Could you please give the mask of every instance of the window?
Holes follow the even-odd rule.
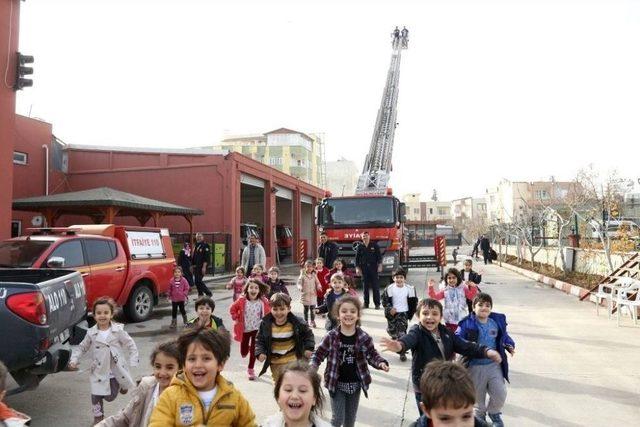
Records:
[[[21,152],[15,151],[13,153],[13,162],[14,164],[25,165],[28,163],[28,155],[29,154]]]
[[[420,213],[420,209],[416,208],[414,208],[414,214],[418,214]]]
[[[81,241],[79,240],[72,240],[61,244],[53,251],[49,258],[54,257],[61,257],[65,259],[64,267],[77,267],[81,266],[86,265],[82,248]]]
[[[429,214],[431,214],[432,216],[433,212],[433,208],[429,208]]]
[[[535,195],[536,199],[541,200],[545,200],[550,198],[549,193],[545,190],[536,190],[536,194]]]
[[[450,209],[448,208],[438,208],[438,215],[441,216],[445,216],[450,214]]]
[[[108,262],[112,260],[116,257],[116,248],[114,243],[107,240],[97,239],[85,239],[85,247],[90,265],[100,264]]]
[[[283,160],[282,157],[270,157],[269,162],[269,164],[273,166],[276,165],[281,165],[283,164]]]
[[[11,236],[12,238],[17,237],[21,235],[21,221],[19,220],[12,220],[11,223]]]

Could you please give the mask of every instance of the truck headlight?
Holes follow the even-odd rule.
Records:
[[[395,260],[395,257],[393,256],[385,256],[384,258],[383,256],[382,263],[385,265],[393,265]]]

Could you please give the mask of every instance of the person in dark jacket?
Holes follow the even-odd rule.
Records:
[[[473,300],[473,313],[466,317],[459,323],[456,335],[466,340],[484,345],[497,351],[503,359],[499,367],[485,360],[469,358],[465,360],[469,367],[469,372],[475,385],[476,393],[476,416],[484,421],[487,414],[495,427],[500,427],[504,425],[501,418],[501,412],[506,399],[507,391],[505,383],[508,379],[508,364],[506,352],[515,355],[515,343],[508,333],[506,316],[500,313],[492,312],[492,299],[490,295],[485,293],[479,293]],[[486,394],[490,395],[488,405],[486,401]]]
[[[287,290],[286,284],[283,280],[279,278],[279,273],[280,271],[278,267],[272,266],[268,271],[268,280],[266,283],[269,287],[269,291],[268,298],[269,298],[276,293],[283,293],[289,295],[288,288]]]
[[[464,268],[461,273],[462,283],[471,282],[477,285],[480,284],[482,278],[481,274],[477,273],[472,269],[473,261],[470,259],[466,259],[464,262]],[[469,313],[473,312],[472,300],[466,299]],[[478,292],[482,292],[478,286]],[[470,285],[467,283],[468,287]]]
[[[491,264],[492,262],[491,251],[491,247],[490,243],[489,238],[484,235],[482,235],[480,241],[480,249],[481,249],[483,253],[484,262],[485,266],[487,263]]]
[[[323,231],[320,235],[320,239],[321,243],[318,247],[318,257],[324,259],[324,265],[328,267],[328,268],[332,268],[334,263],[338,256],[338,245],[334,242],[328,239],[327,234]]]
[[[271,312],[262,319],[256,338],[256,345],[255,352],[256,358],[264,364],[258,376],[262,376],[270,366],[274,382],[276,382],[286,364],[302,358],[309,360],[315,348],[314,334],[305,321],[291,313],[291,298],[283,293],[276,293],[270,299]]]
[[[197,242],[192,257],[194,276],[194,282],[198,292],[198,296],[204,296],[202,295],[212,296],[212,293],[203,282],[203,278],[206,273],[207,267],[210,261],[211,255],[210,247],[204,240],[203,233],[196,233],[196,240]]]
[[[372,292],[375,308],[380,309],[380,299],[379,278],[378,274],[382,271],[382,258],[378,244],[375,241],[371,242],[369,233],[365,231],[362,235],[362,243],[358,245],[355,259],[356,269],[356,275],[362,275],[364,300],[364,308],[369,308],[369,288]]]
[[[180,251],[178,258],[177,264],[182,268],[183,275],[189,284],[190,288],[194,286],[194,282],[193,278],[192,269],[191,256],[192,258],[191,244],[187,241],[185,241],[183,247]]]
[[[473,406],[475,402],[475,393],[473,383],[467,371],[459,363],[444,361],[432,361],[426,366],[425,371],[420,380],[420,387],[422,399],[419,405],[422,416],[415,422],[410,424],[409,427],[446,427],[451,425],[469,427],[488,427],[485,422],[473,416]]]
[[[315,310],[316,314],[322,314],[327,313],[328,315],[325,324],[325,328],[328,332],[338,325],[338,319],[334,317],[333,306],[337,300],[346,294],[344,289],[346,284],[344,276],[339,274],[333,276],[330,283],[331,289],[325,296],[323,304],[319,305]]]
[[[427,363],[435,359],[452,360],[455,353],[480,359],[489,358],[497,363],[501,363],[501,358],[498,352],[487,347],[466,341],[455,335],[441,323],[443,308],[439,301],[428,298],[419,301],[417,311],[420,322],[409,329],[408,333],[397,340],[381,337],[381,346],[385,349],[399,353],[410,349],[412,353],[412,382],[419,411],[422,398],[420,390],[420,378]]]

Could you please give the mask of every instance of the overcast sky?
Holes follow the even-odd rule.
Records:
[[[600,169],[617,168],[621,176],[640,178],[640,3],[636,1],[507,0],[503,1],[325,1],[67,0],[30,0],[21,3],[20,51],[35,56],[34,86],[18,93],[18,112],[52,122],[55,134],[66,143],[173,148],[215,144],[226,134],[264,132],[281,127],[326,134],[326,160],[343,156],[361,166],[368,149],[391,55],[389,34],[395,25],[409,27],[409,49],[402,54],[398,117],[391,184],[396,194],[420,191],[427,200],[435,187],[443,200],[480,194],[503,178],[515,180],[571,179],[578,169],[592,162]]]

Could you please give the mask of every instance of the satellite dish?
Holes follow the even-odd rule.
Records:
[[[31,223],[34,227],[39,227],[43,225],[44,221],[44,219],[42,215],[37,215],[32,218]]]

